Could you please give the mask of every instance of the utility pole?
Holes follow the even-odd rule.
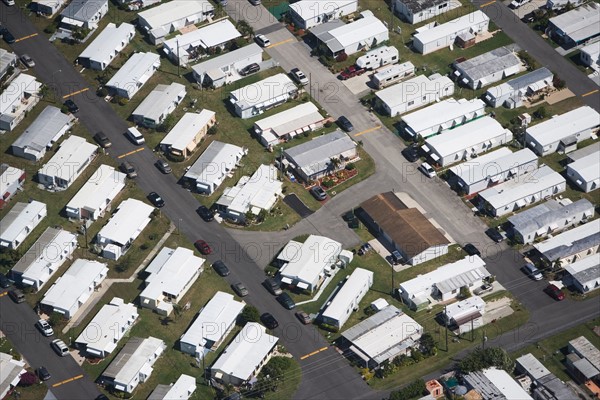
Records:
[[[487,338],[485,330],[483,331],[482,344],[482,349],[485,350],[485,343],[487,340]]]
[[[474,327],[474,318],[472,318],[471,321],[471,340],[473,343],[474,339],[474,331],[473,333]]]
[[[178,39],[176,40],[177,52],[177,60],[178,72],[178,76],[181,77],[180,68],[180,51],[179,46]]]
[[[445,339],[446,351],[449,351],[448,342],[448,326],[447,311],[447,307],[445,304],[444,308],[444,312],[445,328]]]
[[[394,296],[394,291],[395,287],[394,278],[394,266],[392,261],[391,270],[391,282],[392,284],[391,293],[392,299]]]

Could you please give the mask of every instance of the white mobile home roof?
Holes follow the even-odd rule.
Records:
[[[592,43],[581,48],[581,53],[584,53],[588,55],[591,60],[591,64],[599,64],[600,62],[600,41],[599,41]]]
[[[501,393],[506,399],[533,400],[533,398],[525,391],[521,385],[517,382],[505,371],[501,369],[489,368],[481,372]]]
[[[9,83],[8,87],[2,92],[2,100],[0,103],[0,117],[4,114],[12,114],[12,108],[14,103],[19,100],[24,92],[36,92],[41,88],[42,84],[36,81],[35,77],[30,75],[21,73]]]
[[[279,340],[277,337],[270,335],[266,333],[266,328],[255,322],[248,322],[242,329],[233,341],[225,350],[212,366],[211,369],[218,370],[243,380],[248,379],[255,369],[269,353]]]
[[[438,125],[450,120],[458,118],[476,112],[485,108],[485,103],[480,99],[466,100],[468,99],[452,99],[444,100],[420,110],[411,113],[407,115],[402,116],[402,120],[415,132],[420,132],[430,127]]]
[[[521,365],[522,369],[534,380],[538,380],[546,376],[551,374],[551,372],[534,356],[530,353],[528,353],[516,359],[516,362]]]
[[[504,132],[508,131],[508,137],[513,135],[494,119],[488,116],[484,116],[473,121],[450,130],[443,131],[441,134],[428,138],[426,142],[428,146],[434,149],[442,158],[470,147],[475,144],[487,142],[495,138]]]
[[[20,360],[13,359],[13,356],[5,353],[0,353],[0,396],[7,399],[9,396],[9,392],[13,388],[13,384],[16,385],[20,380],[21,374],[25,373],[25,362]]]
[[[46,106],[42,112],[36,118],[17,139],[13,142],[12,146],[25,149],[30,148],[37,152],[41,151],[59,139],[60,135],[69,124],[73,121],[74,117],[70,114],[65,114],[61,112],[59,108],[51,106]]]
[[[414,35],[414,38],[419,40],[422,43],[429,43],[436,40],[444,38],[454,33],[468,28],[482,22],[489,21],[489,17],[479,10],[474,12],[429,29],[422,31]]]
[[[363,16],[363,17],[352,22],[333,29],[328,32],[329,39],[326,42],[331,51],[336,52],[340,51],[353,44],[377,35],[388,32],[388,28],[377,18],[372,14]]]
[[[531,232],[537,232],[540,228],[544,228],[546,234],[549,226],[555,224],[558,228],[560,221],[567,221],[573,216],[579,215],[583,213],[591,213],[588,217],[593,216],[594,210],[594,205],[586,199],[582,199],[565,205],[554,199],[551,199],[543,203],[523,211],[509,217],[508,220],[513,226],[514,230],[522,233]]]
[[[76,175],[78,170],[85,164],[97,150],[98,146],[90,143],[78,136],[70,136],[62,142],[59,149],[49,161],[40,169],[39,173],[49,176],[53,176],[57,178],[62,179],[68,182]]]
[[[246,109],[256,105],[261,104],[269,100],[284,96],[293,91],[297,91],[297,88],[293,81],[284,73],[280,73],[264,79],[258,82],[245,86],[230,93],[230,101],[233,103],[239,103],[242,109]]]
[[[567,168],[571,169],[575,171],[587,182],[592,182],[595,180],[600,180],[600,153],[592,153],[578,160],[568,164]]]
[[[320,121],[324,119],[318,111],[318,107],[311,102],[306,102],[289,109],[259,120],[255,122],[255,126],[261,131],[263,131],[271,129],[279,135],[294,131],[297,129],[304,127],[314,122]]]
[[[341,335],[348,340],[355,346],[378,363],[380,363],[395,356],[403,350],[414,345],[413,340],[407,340],[414,334],[423,330],[422,326],[395,306],[389,305],[380,311],[345,331]]]
[[[591,154],[600,154],[600,141],[593,142],[594,143],[572,152],[568,153],[567,156],[570,161],[576,161],[582,158],[586,157]]]
[[[147,400],[188,400],[196,389],[196,378],[188,375],[182,374],[174,384],[168,385],[160,384],[162,385],[157,385],[156,389],[151,393]]]
[[[478,81],[488,76],[522,64],[518,56],[510,49],[506,47],[500,47],[470,59],[455,64],[456,68],[460,70],[473,81]],[[487,82],[482,81],[483,84],[487,84]]]
[[[87,293],[89,288],[100,274],[105,276],[108,271],[107,264],[85,259],[77,259],[61,277],[59,277],[46,293],[42,301],[43,304],[57,308],[69,310],[76,302],[81,301],[86,302],[81,297]]]
[[[564,183],[565,179],[557,172],[548,166],[544,165],[534,171],[530,172],[518,179],[509,180],[492,187],[479,192],[479,195],[494,208],[497,209],[505,205],[547,188]]]
[[[131,338],[102,374],[102,376],[113,378],[115,382],[124,383],[129,383],[139,374],[141,369],[150,361],[153,365],[154,356],[158,349],[164,350],[166,346],[164,342],[157,338],[151,336],[144,339],[136,337]]]
[[[107,4],[108,0],[75,0],[70,2],[68,6],[61,12],[61,16],[63,16],[63,21],[65,18],[69,19],[73,19],[79,21],[87,21],[99,11],[101,10],[103,6]]]
[[[185,95],[186,91],[184,85],[174,82],[168,85],[159,84],[142,102],[135,110],[132,114],[135,115],[139,115],[153,120],[158,122],[161,115],[169,105],[175,102],[179,95],[183,93]]]
[[[480,156],[474,160],[464,162],[449,169],[463,181],[469,185],[497,175],[533,161],[537,160],[537,156],[529,149],[522,149],[513,153],[506,147],[502,147],[498,149]]]
[[[442,89],[446,87],[454,87],[454,83],[447,77],[443,76],[436,79],[431,79],[423,75],[418,75],[418,76],[396,84],[382,90],[376,92],[376,96],[391,109],[397,106],[416,98],[421,97],[428,93],[443,93]]]
[[[251,44],[210,59],[206,61],[197,64],[191,67],[197,75],[202,75],[210,71],[230,65],[236,62],[250,57],[257,54],[262,54],[262,49],[257,43],[251,43]]]
[[[593,221],[561,233],[540,243],[533,245],[537,250],[545,256],[548,260],[553,261],[569,255],[574,254],[594,246],[600,245],[600,225],[597,221]]]
[[[123,330],[128,327],[132,319],[137,319],[138,315],[136,304],[130,303],[125,303],[122,298],[114,297],[110,302],[102,307],[74,342],[88,345],[95,349],[101,349],[108,353],[114,351],[117,346],[118,342],[124,334]]]
[[[22,177],[25,173],[25,171],[15,167],[13,167],[7,164],[0,164],[0,196],[4,196],[8,189],[12,185]]]
[[[13,242],[17,235],[22,232],[25,227],[40,213],[46,213],[46,204],[34,200],[28,203],[18,202],[12,208],[0,221],[0,238],[9,242]]]
[[[474,309],[479,310],[484,308],[485,304],[484,300],[478,296],[473,296],[466,299],[447,305],[444,312],[449,319],[455,318]]]
[[[204,346],[207,341],[217,343],[224,339],[224,335],[227,333],[227,329],[236,319],[243,309],[246,304],[242,301],[236,301],[232,295],[224,292],[218,291],[204,307],[200,311],[198,315],[187,331],[180,338],[180,343],[187,343],[198,346]],[[210,328],[211,329],[204,329],[204,325]]]
[[[217,141],[213,141],[209,145],[184,176],[189,179],[193,179],[199,182],[212,182],[235,168],[238,156],[244,153],[244,148],[230,144]]]
[[[146,53],[134,53],[127,61],[108,82],[105,86],[123,89],[127,90],[128,88],[137,86],[137,84],[144,84],[149,79],[151,75],[144,75],[151,69],[153,65],[160,66],[160,56],[157,54],[148,52]]]
[[[113,214],[111,218],[105,226],[100,231],[98,235],[111,240],[109,241],[123,245],[127,243],[141,226],[147,223],[154,208],[144,202],[131,198],[129,198],[120,203],[117,212]]]
[[[215,115],[214,111],[204,109],[199,113],[186,113],[169,132],[160,143],[162,145],[168,145],[175,149],[181,150],[185,149],[196,136],[200,130],[208,124]]]
[[[554,75],[549,69],[542,67],[501,84],[493,87],[487,90],[495,99],[503,96],[508,93],[514,93],[520,90],[524,95],[531,86],[532,91],[537,91],[551,83]],[[547,84],[540,84],[541,81],[545,82]]]
[[[289,262],[280,269],[280,274],[289,277],[296,277],[301,281],[310,283],[315,282],[326,266],[331,265],[335,262],[342,249],[342,244],[324,236],[310,235],[300,247],[294,246],[293,248],[286,246],[282,251]]]
[[[550,23],[558,28],[576,42],[590,38],[600,33],[600,26],[598,23],[598,16],[600,12],[599,6],[593,2],[589,3],[557,16],[550,19]]]
[[[169,25],[181,19],[189,16],[193,16],[207,12],[215,8],[207,1],[205,0],[175,0],[141,12],[137,15],[144,19],[152,29],[154,29],[162,26],[169,27]]]
[[[600,285],[600,252],[565,266],[565,270],[584,287],[589,283],[588,290],[592,290]]]
[[[217,202],[217,204],[226,206],[231,210],[241,213],[245,213],[252,210],[255,215],[262,210],[266,210],[270,209],[278,195],[281,193],[283,182],[277,179],[278,170],[272,165],[267,165],[261,164],[251,177],[245,176],[240,179],[236,186],[225,189],[223,195]]]
[[[362,268],[356,268],[335,296],[328,307],[323,311],[323,317],[339,321],[343,319],[357,294],[366,282],[372,281],[373,277],[373,272]]]
[[[133,25],[126,23],[122,23],[118,28],[114,23],[109,23],[106,27],[88,46],[80,55],[79,58],[87,58],[91,60],[96,60],[100,61],[107,60],[111,61],[113,52],[118,48],[121,48],[123,43],[127,43],[130,41],[129,36],[135,34],[135,29]]]
[[[125,186],[126,174],[118,171],[114,168],[103,163],[98,169],[88,180],[69,202],[66,207],[74,209],[83,209],[96,210],[106,203],[107,199],[113,199]]]
[[[177,56],[177,46],[179,46],[180,54],[184,54],[189,48],[200,46],[204,48],[211,48],[226,42],[237,38],[241,36],[240,32],[236,28],[228,19],[225,19],[196,29],[182,35],[178,35],[164,42],[165,51],[172,52]]]
[[[145,272],[149,274],[145,280],[146,286],[139,296],[141,297],[155,299],[159,298],[165,293],[178,296],[185,287],[190,281],[191,277],[197,274],[202,267],[205,260],[194,255],[194,251],[186,248],[180,247],[173,249],[164,246],[146,269]]]
[[[295,12],[305,20],[313,18],[321,14],[332,13],[346,6],[357,2],[357,0],[301,0],[289,5],[289,8]]]
[[[527,128],[526,133],[537,141],[543,147],[549,145],[576,133],[598,126],[600,123],[600,114],[589,106],[583,106],[576,109],[554,117],[549,120],[540,123]]]

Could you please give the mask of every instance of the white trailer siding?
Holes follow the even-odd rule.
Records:
[[[289,5],[289,14],[296,27],[300,29],[308,29],[334,19],[338,19],[342,17],[353,13],[357,11],[358,4],[358,0],[302,0]]]
[[[400,15],[402,19],[412,24],[415,24],[438,16],[461,6],[461,3],[457,0],[393,0],[392,11]]]

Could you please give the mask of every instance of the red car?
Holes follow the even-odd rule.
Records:
[[[211,254],[212,251],[209,245],[203,240],[197,240],[194,244],[195,246],[201,254],[206,255]]]
[[[344,80],[345,80],[361,75],[366,72],[366,69],[362,68],[357,68],[356,66],[352,65],[345,70],[339,74],[339,79]]]
[[[553,298],[558,301],[560,301],[564,300],[565,296],[563,291],[553,284],[549,284],[544,290],[545,292]]]

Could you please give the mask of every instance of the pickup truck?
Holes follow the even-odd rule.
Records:
[[[349,67],[345,70],[340,73],[339,77],[341,80],[345,80],[361,75],[366,72],[367,72],[367,69],[363,68],[359,68],[353,65]]]

